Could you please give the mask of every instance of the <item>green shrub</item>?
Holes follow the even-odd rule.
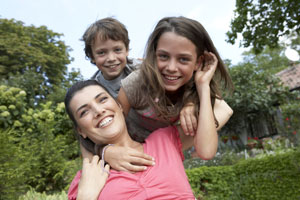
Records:
[[[192,188],[197,198],[200,198],[206,200],[218,199],[255,200],[267,200],[271,199],[274,200],[279,199],[281,200],[300,199],[300,149],[276,155],[271,155],[260,158],[252,158],[238,162],[237,164],[230,166],[208,167],[202,167],[189,170],[186,170]]]
[[[64,191],[62,191],[62,192],[50,195],[47,195],[45,192],[41,193],[36,192],[32,189],[31,189],[24,195],[18,198],[20,199],[17,200],[66,200],[67,198],[67,193]]]

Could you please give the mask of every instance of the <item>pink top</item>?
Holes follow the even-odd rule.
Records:
[[[156,162],[155,166],[149,168],[145,171],[133,174],[126,172],[119,172],[114,170],[110,170],[110,174],[106,184],[100,194],[98,200],[103,199],[117,200],[120,199],[141,200],[148,199],[169,199],[184,200],[195,199],[187,178],[182,161],[184,158],[182,152],[178,130],[174,127],[169,126],[169,127],[156,130],[148,137],[143,145],[144,149],[144,152],[154,157]],[[77,189],[81,174],[80,170],[71,183],[68,194],[68,199],[75,200],[77,195]]]

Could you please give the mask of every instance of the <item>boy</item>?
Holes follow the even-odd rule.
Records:
[[[91,78],[96,80],[109,90],[113,96],[113,97],[117,97],[120,87],[120,81],[128,75],[134,70],[135,70],[140,63],[136,60],[130,59],[128,58],[129,48],[129,42],[128,31],[122,23],[115,19],[108,17],[97,21],[91,25],[85,32],[82,38],[85,44],[84,50],[87,58],[89,59],[91,63],[96,65],[98,67],[98,71]]]

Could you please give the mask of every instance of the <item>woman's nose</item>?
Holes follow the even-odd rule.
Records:
[[[93,109],[94,115],[94,117],[98,117],[104,114],[105,113],[105,109],[101,106],[97,105],[95,105]]]

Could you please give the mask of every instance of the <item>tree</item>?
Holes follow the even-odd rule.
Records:
[[[281,36],[288,35],[292,32],[296,32],[299,36],[300,30],[300,0],[260,0],[256,1],[250,0],[236,0],[236,8],[234,12],[234,18],[231,22],[231,30],[226,33],[228,38],[227,42],[234,44],[238,36],[237,35],[238,33],[242,33],[243,39],[241,45],[245,47],[252,45],[255,53],[260,53],[263,49],[264,46],[268,46],[272,48],[278,47],[279,37]]]
[[[26,90],[28,95],[36,100],[44,98],[49,94],[54,92],[56,86],[60,85],[67,73],[67,66],[72,60],[68,53],[71,49],[67,46],[59,39],[62,35],[49,30],[44,26],[38,27],[32,26],[24,26],[23,22],[12,19],[0,19],[0,78],[3,84],[14,86]]]

